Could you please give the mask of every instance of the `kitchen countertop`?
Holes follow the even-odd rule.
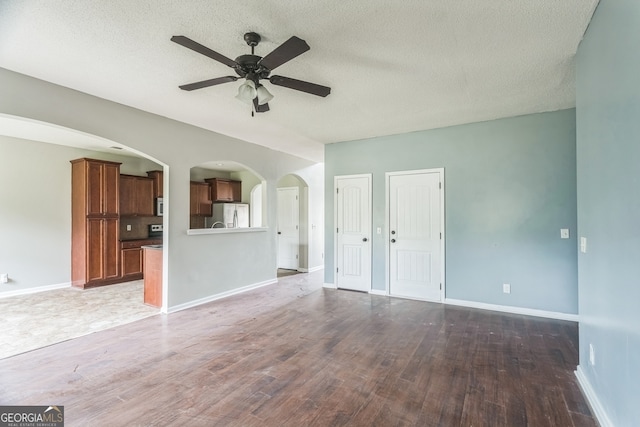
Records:
[[[146,245],[140,246],[144,249],[161,250],[163,249],[163,245],[161,244],[157,245]]]

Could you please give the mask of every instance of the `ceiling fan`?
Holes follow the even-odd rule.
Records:
[[[269,111],[268,101],[274,98],[259,81],[266,78],[274,85],[281,86],[326,98],[332,88],[312,83],[278,75],[270,75],[273,70],[310,49],[309,45],[303,40],[294,35],[263,58],[254,54],[254,49],[261,40],[260,35],[254,32],[249,32],[244,35],[244,40],[251,48],[251,54],[240,55],[234,60],[229,58],[182,35],[170,37],[172,41],[217,61],[234,69],[238,76],[226,76],[178,86],[183,90],[190,91],[229,82],[236,81],[240,78],[244,78],[245,82],[239,87],[237,98],[244,101],[252,102],[256,112],[264,112]]]

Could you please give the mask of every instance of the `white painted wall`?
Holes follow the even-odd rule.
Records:
[[[91,151],[15,138],[0,136],[0,158],[2,162],[0,169],[0,273],[8,273],[11,280],[8,284],[0,284],[0,292],[16,292],[41,286],[70,285],[71,221],[71,160],[84,157],[121,162],[121,173],[146,176],[146,171],[159,169],[159,165],[146,159]]]
[[[322,211],[323,189],[323,167],[312,162],[122,105],[0,68],[0,113],[50,123],[101,137],[135,149],[165,167],[165,281],[168,285],[168,308],[178,306],[242,287],[273,280],[276,273],[276,183],[279,178],[290,173],[299,174],[309,185],[310,204]],[[222,158],[243,164],[266,179],[267,232],[187,236],[189,225],[189,184],[191,168],[207,161]],[[309,257],[321,266],[322,238],[314,239]],[[317,231],[322,228],[316,214],[314,221]],[[60,273],[53,281],[65,280]],[[32,242],[38,240],[32,235]]]

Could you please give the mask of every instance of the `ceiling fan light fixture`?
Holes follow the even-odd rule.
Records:
[[[257,93],[255,83],[251,80],[247,79],[244,83],[239,86],[238,93],[235,97],[240,100],[247,103],[251,103],[254,98],[256,97]]]
[[[262,85],[259,85],[256,90],[257,94],[258,102],[259,105],[263,105],[267,103],[271,100],[272,100],[274,96],[267,90],[267,88]]]

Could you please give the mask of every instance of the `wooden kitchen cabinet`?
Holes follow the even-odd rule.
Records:
[[[123,279],[130,280],[138,280],[142,278],[143,265],[142,248],[134,248],[132,249],[121,249],[121,275]]]
[[[241,181],[230,180],[218,178],[212,178],[204,180],[211,185],[211,198],[212,202],[241,202],[242,194]]]
[[[190,212],[191,216],[212,216],[212,202],[210,196],[210,185],[205,182],[190,181]]]
[[[147,171],[147,176],[153,180],[153,198],[163,197],[163,171],[157,170],[152,171]]]
[[[120,280],[119,259],[120,254],[119,239],[119,163],[84,158],[71,161],[72,167],[72,248],[71,273],[73,286],[84,288],[115,283]]]
[[[76,196],[82,198],[81,204],[84,208],[86,215],[112,215],[117,216],[119,213],[119,198],[117,181],[119,176],[119,171],[120,163],[99,161],[88,159],[78,159],[81,161],[72,164],[77,164],[77,173],[79,178],[77,183],[78,189]]]
[[[142,246],[147,245],[162,245],[162,239],[138,239],[140,240],[122,241],[120,247],[121,254],[120,255],[121,264],[120,274],[123,280],[129,281],[142,279],[144,266],[143,257],[143,251]]]
[[[104,280],[116,280],[120,278],[119,263],[119,255],[120,251],[118,238],[119,228],[119,223],[117,219],[89,218],[87,221],[87,271],[86,278],[88,283]]]
[[[120,188],[119,192],[120,202],[120,216],[154,216],[154,182],[152,178],[129,175],[120,175]]]

